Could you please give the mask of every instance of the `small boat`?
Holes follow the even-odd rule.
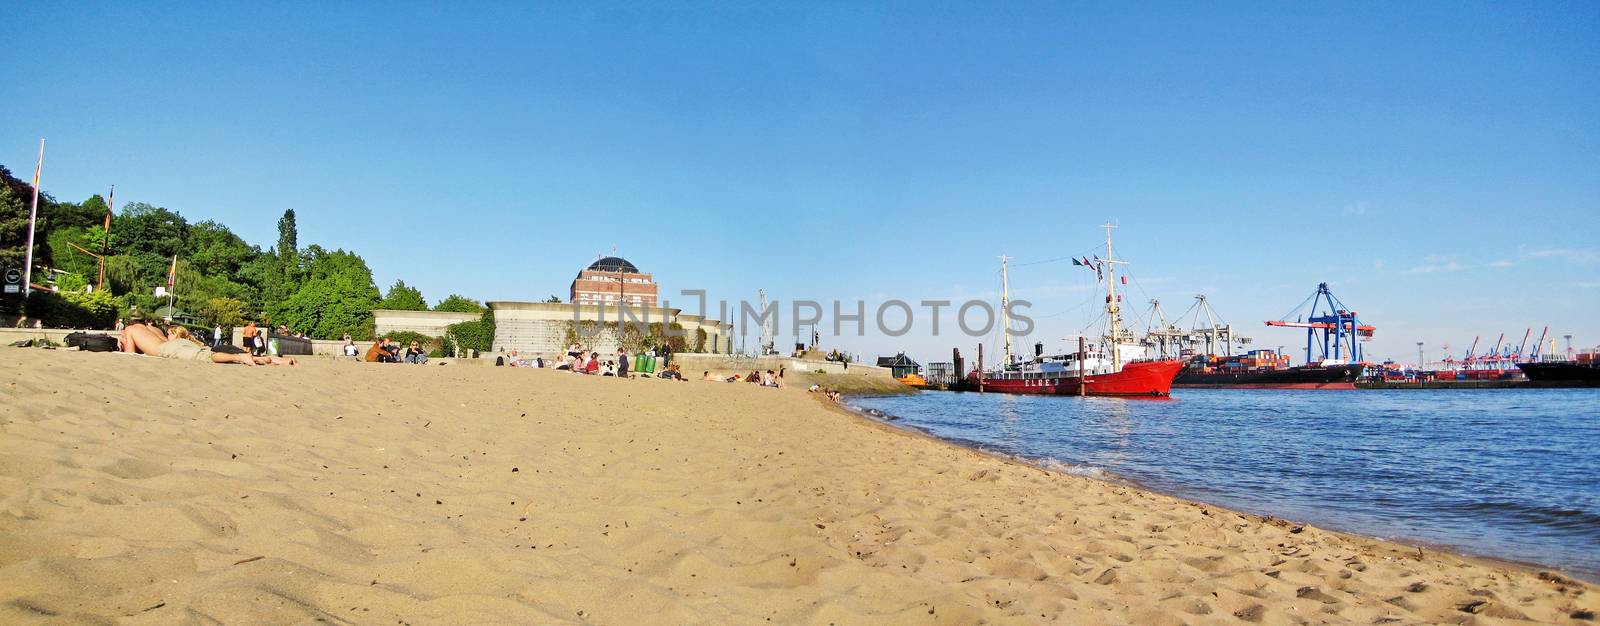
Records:
[[[1116,292],[1116,263],[1112,251],[1111,230],[1113,226],[1107,224],[1107,256],[1101,263],[1106,269],[1108,331],[1102,344],[1093,347],[1081,341],[1078,352],[1045,357],[1042,345],[1036,345],[1034,357],[1029,361],[1012,358],[1009,328],[1009,286],[1004,257],[1002,257],[1002,328],[1004,332],[1004,359],[999,367],[990,371],[974,371],[968,374],[965,388],[1016,394],[1120,396],[1169,396],[1174,378],[1184,366],[1183,360],[1144,358],[1145,348],[1137,344],[1121,327],[1121,299]]]
[[[928,381],[920,375],[913,373],[909,373],[894,379],[899,382],[908,386],[920,389],[924,389],[929,387]]]

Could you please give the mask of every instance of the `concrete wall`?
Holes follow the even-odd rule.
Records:
[[[492,351],[496,353],[514,349],[522,355],[541,355],[550,356],[567,352],[567,329],[574,320],[613,323],[618,319],[618,310],[614,307],[565,303],[548,303],[496,301],[487,303],[495,316],[496,332]],[[654,307],[629,307],[626,320],[630,322],[670,324],[676,322],[683,326],[689,341],[693,342],[696,330],[705,330],[708,336],[707,349],[727,350],[730,344],[726,336],[731,326],[694,315],[683,315],[679,309]],[[586,349],[608,355],[616,353],[620,340],[613,328],[601,328],[594,337],[579,337]]]
[[[479,320],[481,315],[477,313],[468,313],[427,311],[373,310],[375,331],[379,336],[393,332],[414,332],[433,337],[440,337],[444,335],[448,326],[463,322]]]
[[[19,341],[43,338],[54,343],[63,343],[66,335],[75,332],[100,333],[117,335],[117,331],[105,330],[46,329],[0,328],[0,346],[6,346]]]

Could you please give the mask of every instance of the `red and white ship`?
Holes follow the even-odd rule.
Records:
[[[1011,352],[1009,325],[1009,291],[1005,262],[1002,257],[1003,300],[1001,308],[1004,333],[1004,360],[998,368],[988,371],[975,370],[968,374],[965,387],[1004,393],[1056,395],[1136,396],[1169,396],[1174,379],[1185,364],[1178,360],[1145,358],[1146,350],[1121,328],[1120,299],[1116,292],[1116,263],[1112,254],[1111,227],[1107,224],[1107,257],[1101,262],[1107,269],[1107,287],[1106,306],[1109,328],[1101,345],[1089,346],[1081,342],[1077,353],[1046,356],[1038,345],[1031,360],[1014,358]]]

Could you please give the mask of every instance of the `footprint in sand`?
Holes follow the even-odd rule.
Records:
[[[167,466],[148,461],[131,459],[121,459],[100,468],[103,472],[119,478],[136,480],[150,478],[170,473],[171,469]]]

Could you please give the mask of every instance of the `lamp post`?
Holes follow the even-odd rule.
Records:
[[[1416,344],[1418,348],[1418,370],[1422,369],[1424,364],[1424,355],[1423,348],[1424,342],[1418,341]]]

